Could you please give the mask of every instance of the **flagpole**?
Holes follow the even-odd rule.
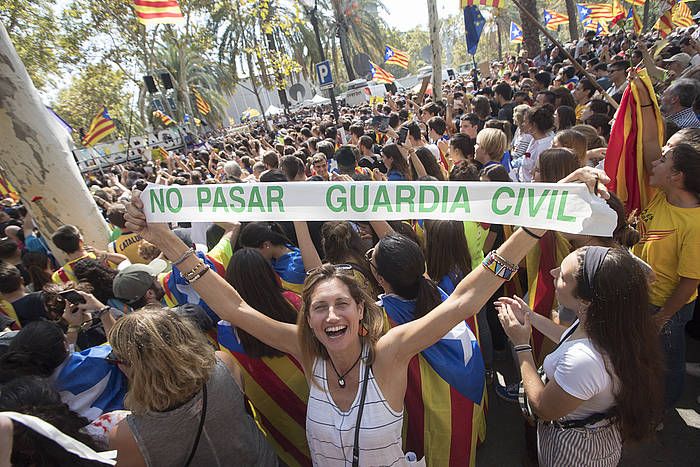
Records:
[[[616,109],[620,106],[602,87],[591,74],[586,71],[577,60],[574,59],[558,40],[554,38],[550,32],[526,9],[522,6],[518,0],[511,0],[525,16],[530,21],[562,52],[567,59],[569,59],[577,70],[585,75],[588,80],[599,90],[611,106]]]

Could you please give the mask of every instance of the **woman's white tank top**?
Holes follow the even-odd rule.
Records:
[[[313,377],[315,384],[311,384],[306,417],[306,434],[314,466],[343,467],[352,466],[352,459],[355,429],[365,369],[364,356],[360,361],[360,381],[355,399],[347,412],[342,411],[332,399],[326,380],[326,359],[315,359],[313,367]],[[370,368],[359,437],[359,465],[363,467],[370,466],[420,466],[425,465],[423,460],[416,462],[414,453],[403,454],[402,439],[403,413],[392,410],[382,394]],[[367,354],[367,348],[362,353]]]

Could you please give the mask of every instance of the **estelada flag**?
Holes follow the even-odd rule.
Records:
[[[571,252],[571,244],[558,232],[549,231],[539,240],[535,247],[531,249],[526,258],[529,298],[529,306],[535,312],[550,319],[552,310],[557,307],[554,279],[550,271],[560,266],[562,261]],[[533,328],[532,337],[533,353],[536,361],[541,362],[544,358],[547,346],[543,346],[544,342],[544,335]]]
[[[475,334],[479,332],[473,317],[452,329],[444,338],[411,359],[408,371],[408,384],[404,402],[406,413],[404,424],[404,449],[415,453],[419,459],[424,456],[427,465],[463,467],[475,465],[476,445],[485,438],[485,401],[484,364]],[[413,312],[416,303],[404,300],[396,296],[382,296],[382,305],[387,315],[388,325],[392,327],[414,320]]]
[[[305,431],[305,422],[309,391],[308,384],[301,365],[291,356],[253,358],[247,355],[233,328],[228,322],[220,321],[218,325],[218,339],[221,349],[230,353],[240,366],[243,375],[246,397],[253,409],[254,419],[280,459],[288,466],[308,466],[312,464]]]
[[[385,48],[385,54],[384,58],[385,60],[385,64],[395,64],[405,69],[408,69],[409,57],[407,53],[399,50],[387,45]]]
[[[569,20],[568,16],[555,12],[557,11],[544,9],[543,14],[544,19],[544,23],[547,28],[551,30],[556,30],[559,25],[568,24]]]
[[[522,43],[523,41],[523,35],[521,27],[512,21],[511,20],[510,33],[510,41],[514,43]]]
[[[608,188],[616,193],[624,204],[627,212],[631,212],[636,209],[640,213],[653,197],[655,191],[649,184],[643,157],[643,132],[642,109],[638,99],[639,91],[635,80],[629,84],[624,92],[611,133],[604,163],[604,168],[611,181]],[[661,114],[650,78],[645,69],[638,73],[640,80],[648,90],[656,117],[658,138],[659,144],[663,146],[664,126],[664,120]]]
[[[185,19],[181,11],[177,0],[134,0],[134,10],[137,20],[144,25],[157,24],[176,24],[184,22]]]
[[[372,79],[376,80],[378,84],[390,84],[395,81],[395,77],[389,72],[383,69],[377,65],[370,61],[370,70],[372,75]]]
[[[81,141],[84,146],[92,146],[116,130],[116,127],[114,122],[109,115],[106,106],[103,106],[101,111],[92,119],[89,129]]]

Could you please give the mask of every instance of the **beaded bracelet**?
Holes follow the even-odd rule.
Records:
[[[532,351],[532,346],[528,344],[522,344],[524,345],[520,345],[514,346],[514,350],[516,353],[526,351]]]
[[[184,261],[191,255],[195,253],[195,250],[191,247],[186,251],[176,260],[172,262],[173,267],[178,265]]]
[[[507,281],[511,279],[517,273],[519,266],[511,263],[497,254],[494,249],[487,254],[482,263],[483,267],[489,270],[499,277]]]
[[[183,277],[189,282],[192,282],[200,278],[204,273],[203,271],[209,268],[203,261],[199,261],[189,272],[183,273]]]
[[[188,283],[192,283],[199,279],[208,272],[209,272],[211,268],[207,265],[205,265],[205,267],[202,271],[188,279]]]

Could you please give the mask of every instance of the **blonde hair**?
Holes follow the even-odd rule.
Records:
[[[366,292],[358,284],[353,275],[343,273],[332,264],[325,264],[309,274],[305,281],[302,296],[302,308],[297,321],[299,343],[302,355],[302,364],[307,375],[311,375],[313,361],[319,357],[325,359],[329,358],[327,350],[315,336],[308,322],[310,308],[315,289],[322,283],[334,279],[340,280],[348,289],[350,295],[358,307],[364,305],[363,319],[359,322],[367,331],[367,336],[358,336],[363,346],[369,344],[369,355],[366,364],[371,364],[374,360],[376,343],[385,331],[383,314],[381,310]]]
[[[488,153],[490,159],[500,161],[507,147],[507,138],[505,134],[502,130],[494,128],[485,128],[477,134],[476,143]]]
[[[594,126],[584,124],[580,124],[572,127],[570,129],[578,132],[584,135],[586,139],[587,143],[587,150],[595,149],[602,147],[606,147],[605,140],[598,133]]]
[[[558,147],[570,149],[577,157],[580,166],[585,166],[587,149],[587,140],[585,135],[578,130],[570,129],[565,129],[556,133],[553,142],[558,145]]]
[[[123,368],[129,379],[129,388],[124,401],[125,407],[137,414],[149,412],[165,412],[183,404],[199,392],[209,378],[216,361],[214,349],[209,345],[207,337],[187,319],[166,308],[154,307],[146,307],[119,319],[109,333],[108,339],[117,357],[127,363]]]
[[[513,112],[513,120],[515,125],[519,127],[523,122],[526,113],[530,107],[529,105],[525,104],[521,104],[514,107]]]

